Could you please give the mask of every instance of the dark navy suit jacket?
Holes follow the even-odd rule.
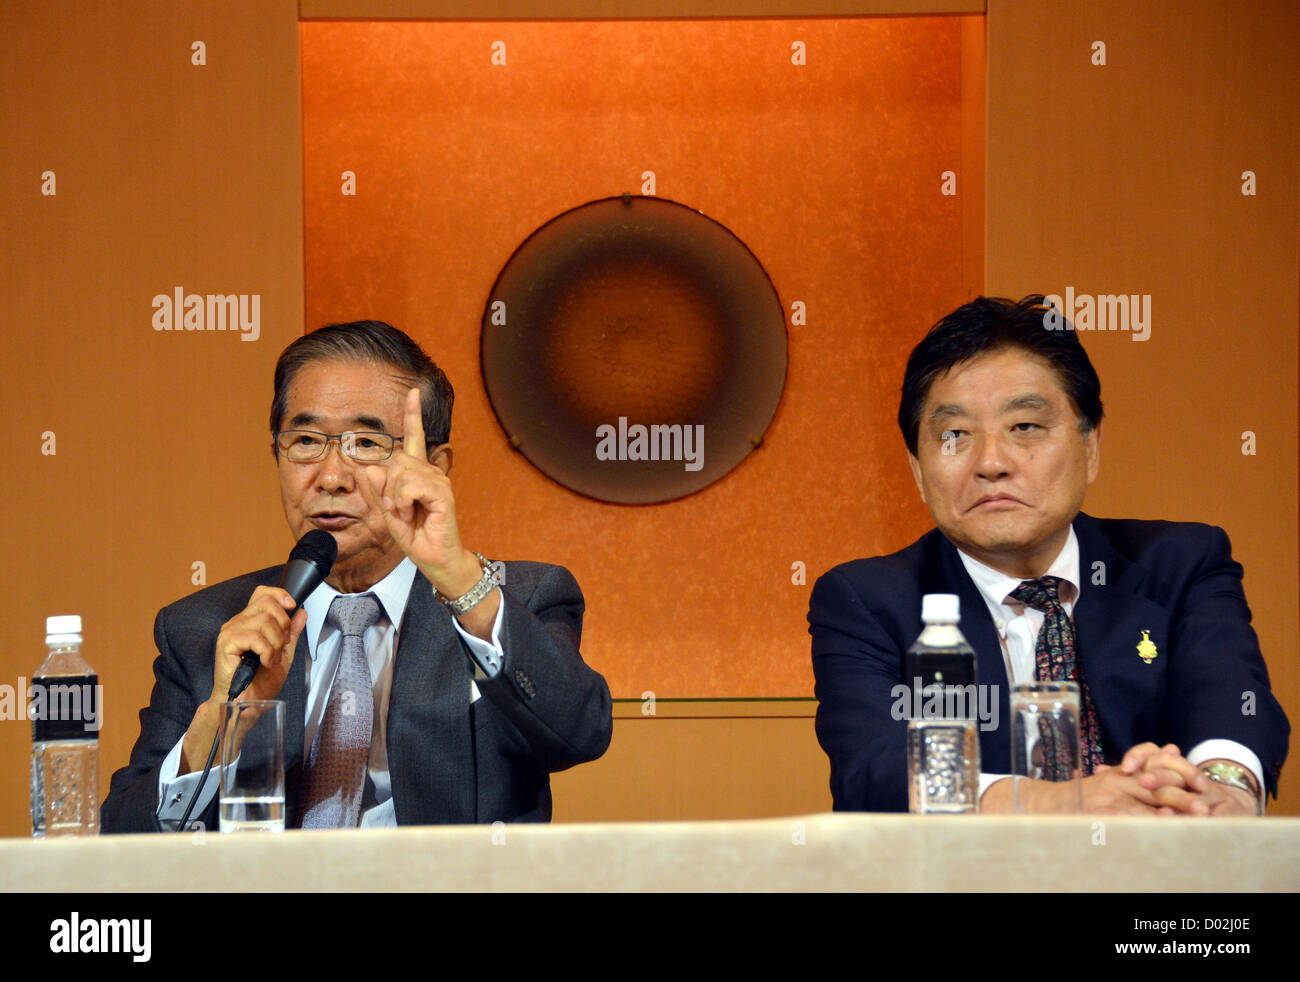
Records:
[[[549,773],[601,756],[612,733],[612,703],[605,680],[583,662],[578,649],[584,604],[576,579],[563,567],[529,562],[504,563],[502,644],[505,660],[497,676],[475,681],[482,697],[469,704],[472,662],[446,608],[435,600],[430,582],[417,571],[400,627],[388,708],[387,743],[393,801],[397,824],[456,824],[550,820]],[[256,586],[278,584],[283,567],[274,567],[217,584],[162,609],[155,622],[155,684],[149,706],[140,712],[141,731],[127,766],[115,773],[100,815],[103,832],[160,831],[156,816],[159,769],[163,760],[187,729],[199,704],[212,693],[215,642],[222,625],[245,608]],[[304,750],[307,638],[300,636],[293,663],[278,698],[285,702],[286,825],[294,827]],[[215,797],[206,814],[193,816],[215,829],[217,805]]]
[[[1079,663],[1098,712],[1105,756],[1113,762],[1136,743],[1175,743],[1185,754],[1204,739],[1221,738],[1244,744],[1260,758],[1267,788],[1275,794],[1291,727],[1273,695],[1241,585],[1242,567],[1231,558],[1229,539],[1222,529],[1202,524],[1096,519],[1081,513],[1073,523],[1079,545],[1081,594],[1074,608]],[[964,567],[956,549],[937,529],[896,554],[841,564],[823,575],[813,587],[809,615],[818,708],[815,730],[831,764],[831,788],[836,811],[906,811],[908,806],[906,779],[906,721],[892,718],[893,687],[904,683],[904,654],[920,633],[922,595],[951,592],[960,596],[961,630],[976,652],[978,682],[997,685],[998,728],[980,732],[981,771],[1010,773],[1009,688],[1001,645],[989,609]],[[1159,653],[1148,665],[1136,652],[1146,630]]]

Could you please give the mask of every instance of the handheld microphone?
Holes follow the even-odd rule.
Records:
[[[333,536],[321,529],[312,529],[300,539],[291,552],[279,585],[290,594],[295,604],[294,613],[329,574],[337,556],[338,546]],[[240,663],[232,677],[228,699],[232,702],[250,684],[260,665],[260,658],[255,652],[244,652]]]

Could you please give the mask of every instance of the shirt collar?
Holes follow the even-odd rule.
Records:
[[[416,572],[416,567],[409,557],[404,557],[393,570],[363,593],[373,593],[379,601],[386,617],[391,624],[400,625]],[[327,583],[322,582],[301,606],[307,610],[308,620],[305,629],[308,641],[310,657],[314,660],[319,639],[326,626],[326,616],[334,599],[342,594]]]
[[[979,592],[991,608],[1006,607],[1015,615],[1023,614],[1024,604],[1009,599],[1009,594],[1016,589],[1023,580],[1016,577],[1011,577],[980,562],[958,549],[959,557]],[[1060,600],[1069,609],[1076,602],[1081,591],[1078,541],[1072,524],[1065,543],[1055,559],[1042,575],[1052,575],[1063,581],[1060,587]]]

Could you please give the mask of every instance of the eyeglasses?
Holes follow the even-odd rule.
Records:
[[[284,430],[275,434],[275,443],[279,453],[289,460],[295,462],[309,462],[321,459],[326,455],[330,443],[337,441],[343,454],[353,460],[362,463],[378,463],[390,458],[397,443],[402,437],[380,432],[361,432],[347,431],[341,434],[330,434],[306,430]]]

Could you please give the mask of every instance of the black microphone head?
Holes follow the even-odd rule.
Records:
[[[289,556],[289,563],[299,560],[309,562],[320,570],[322,578],[328,576],[337,557],[338,547],[336,539],[327,531],[320,529],[313,529],[305,534],[294,547]]]

